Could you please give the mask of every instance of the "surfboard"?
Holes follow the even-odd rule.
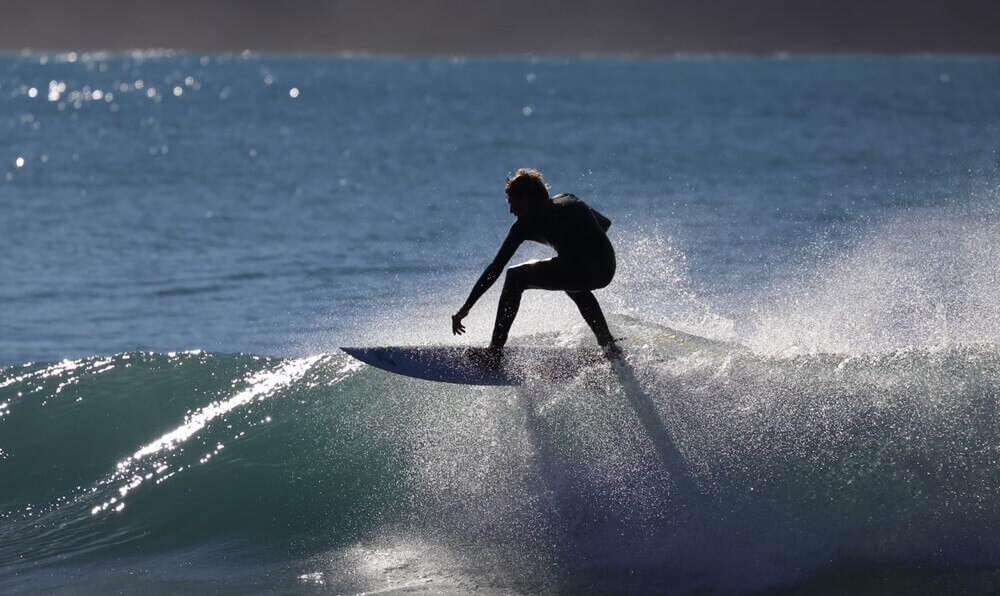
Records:
[[[560,347],[549,345],[507,345],[499,368],[491,369],[469,360],[463,346],[418,346],[342,347],[343,351],[366,364],[401,375],[433,381],[472,385],[520,385],[536,380],[569,380],[575,378],[584,370],[606,363],[598,347]],[[627,316],[617,315],[615,319],[616,327],[623,334],[616,339],[630,358],[645,361],[666,362],[677,358],[699,354],[722,362],[729,354],[743,350],[739,345],[705,338]],[[532,341],[550,342],[559,334],[542,333],[531,336]]]
[[[432,381],[471,385],[487,385],[506,386],[521,385],[534,379],[554,381],[573,378],[586,367],[592,366],[604,360],[597,349],[532,346],[508,346],[504,350],[500,366],[494,369],[483,366],[469,360],[465,353],[466,348],[458,346],[390,346],[386,347],[341,347],[343,351],[366,364],[401,375]]]

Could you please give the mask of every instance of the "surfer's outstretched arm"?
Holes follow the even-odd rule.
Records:
[[[460,335],[465,331],[462,321],[477,301],[493,284],[499,277],[503,270],[525,238],[517,220],[511,227],[500,249],[497,254],[478,279],[464,304],[452,318],[453,334]]]

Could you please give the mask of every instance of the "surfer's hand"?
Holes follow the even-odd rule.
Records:
[[[452,316],[452,329],[454,335],[460,335],[465,332],[465,328],[462,322],[464,318],[468,313],[467,311],[461,310],[459,312]]]

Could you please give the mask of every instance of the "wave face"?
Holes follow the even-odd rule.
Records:
[[[181,589],[324,590],[339,592],[418,589],[441,591],[658,590],[754,591],[784,587],[888,586],[963,589],[997,585],[1000,560],[1000,452],[997,399],[1000,389],[1000,350],[989,344],[904,349],[870,356],[808,355],[768,357],[631,320],[619,320],[633,332],[624,366],[596,365],[569,383],[507,388],[450,386],[406,379],[364,366],[339,353],[289,359],[191,352],[172,354],[137,353],[4,368],[0,380],[0,590],[174,591]],[[532,341],[583,342],[580,331]]]

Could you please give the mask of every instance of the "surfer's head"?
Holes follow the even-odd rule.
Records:
[[[534,169],[522,168],[517,171],[513,177],[507,177],[505,192],[507,200],[510,206],[510,211],[516,216],[523,212],[525,208],[549,198],[548,189],[543,180],[541,173]]]

